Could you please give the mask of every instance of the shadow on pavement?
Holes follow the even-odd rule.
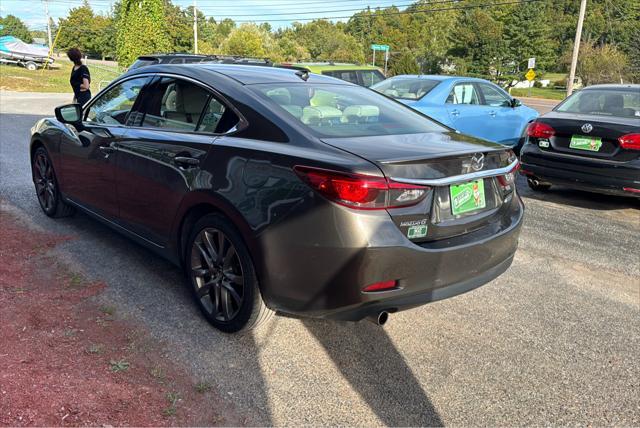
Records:
[[[383,328],[368,322],[353,323],[349,322],[336,322],[308,319],[303,319],[303,324],[324,348],[344,377],[384,424],[390,426],[442,426],[443,422],[430,400],[403,357]]]

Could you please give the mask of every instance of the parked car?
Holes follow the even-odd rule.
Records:
[[[222,55],[204,55],[181,53],[168,53],[166,54],[159,54],[140,56],[129,68],[129,70],[151,65],[160,64],[181,64],[204,63],[214,63],[235,64],[250,65],[273,66],[273,64],[270,60],[263,58],[257,58],[240,56]]]
[[[133,70],[115,80],[84,107],[74,103],[56,108],[56,117],[39,120],[32,130],[30,150],[37,198],[46,216],[61,217],[78,208],[184,268],[197,303],[208,321],[223,331],[234,332],[261,324],[272,311],[342,320],[358,320],[371,316],[382,324],[390,313],[460,294],[487,283],[505,271],[514,259],[524,208],[513,183],[518,161],[513,152],[505,147],[458,134],[373,91],[329,77],[283,69],[214,64],[195,64],[187,66],[155,65]]]
[[[362,86],[369,87],[385,79],[385,77],[378,67],[366,65],[332,62],[296,62],[294,63],[283,63],[276,65],[280,67],[295,69],[333,77]]]
[[[527,182],[532,189],[538,191],[548,190],[553,183],[601,193],[640,197],[640,85],[627,85],[611,84],[589,86],[575,93],[557,106],[550,112],[541,116],[529,126],[527,142],[522,149],[523,174],[527,176]]]
[[[393,98],[462,133],[505,145],[518,150],[524,141],[524,133],[528,123],[538,117],[537,111],[524,105],[495,84],[484,79],[436,75],[403,75],[390,78],[373,86],[372,89]]]

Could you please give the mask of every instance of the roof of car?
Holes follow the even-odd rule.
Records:
[[[439,81],[454,80],[479,81],[485,82],[486,79],[477,78],[473,77],[457,76],[451,75],[425,75],[422,74],[418,75],[399,75],[392,77],[395,79],[414,79],[435,80]]]
[[[158,64],[136,69],[134,72],[145,73],[170,73],[181,74],[180,72],[186,70],[190,70],[199,74],[206,72],[218,73],[236,81],[244,85],[248,85],[264,83],[302,83],[306,82],[299,76],[300,70],[272,67],[259,67],[248,65],[211,63],[194,63],[192,64]],[[329,83],[355,86],[354,84],[338,79],[332,77],[309,73],[307,81],[311,83]]]
[[[582,90],[601,89],[625,89],[636,90],[640,91],[640,84],[598,84],[596,85],[591,85],[583,88]]]

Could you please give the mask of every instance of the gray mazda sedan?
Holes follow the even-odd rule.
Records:
[[[472,290],[496,278],[510,266],[516,251],[524,207],[513,182],[519,161],[509,148],[462,135],[395,101],[373,91],[336,79],[294,70],[218,64],[183,65],[155,65],[133,70],[117,79],[85,105],[70,104],[56,108],[56,118],[41,119],[33,128],[30,148],[36,195],[45,214],[53,218],[68,215],[78,208],[184,268],[198,306],[213,326],[228,333],[259,326],[274,312],[340,320],[358,320],[368,317],[382,325],[389,314]]]

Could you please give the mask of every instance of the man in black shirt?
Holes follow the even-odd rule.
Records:
[[[74,101],[82,105],[83,105],[91,99],[90,84],[90,73],[88,67],[82,63],[82,52],[77,48],[71,48],[67,53],[68,57],[74,64],[71,72],[70,81],[74,94]]]

